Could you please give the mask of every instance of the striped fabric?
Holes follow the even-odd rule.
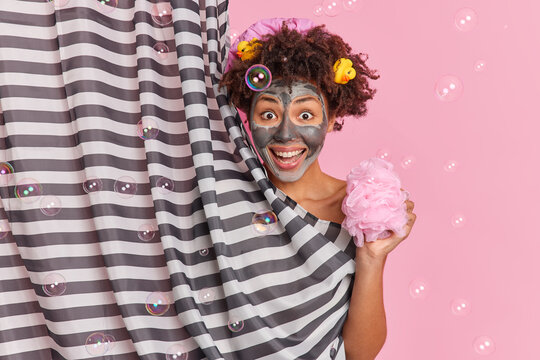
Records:
[[[255,154],[235,109],[229,106],[224,90],[217,90],[229,45],[227,0],[157,2],[146,0],[35,0],[0,0],[0,162],[9,162],[14,171],[0,176],[1,219],[0,224],[0,360],[83,359],[345,359],[341,331],[346,318],[355,270],[355,248],[350,236],[339,224],[315,218],[270,183]],[[277,216],[277,223],[252,225],[253,215],[273,211]]]

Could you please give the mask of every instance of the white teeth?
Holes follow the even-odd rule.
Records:
[[[279,156],[284,157],[286,158],[295,156],[301,153],[302,153],[303,150],[296,150],[298,151],[290,152],[281,152],[275,151],[275,153]]]

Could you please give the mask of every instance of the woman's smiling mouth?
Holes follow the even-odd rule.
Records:
[[[297,147],[299,146],[289,147],[273,146],[268,148],[268,152],[274,162],[280,169],[285,170],[289,170],[293,169],[298,166],[301,162],[307,155],[307,147]]]

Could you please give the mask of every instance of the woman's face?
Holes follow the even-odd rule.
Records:
[[[326,133],[332,130],[334,120],[328,119],[324,97],[313,83],[301,81],[292,83],[291,92],[280,79],[273,81],[270,87],[254,95],[250,108],[249,121],[255,147],[273,174],[283,182],[293,182],[299,180],[312,163],[316,160],[324,144]]]

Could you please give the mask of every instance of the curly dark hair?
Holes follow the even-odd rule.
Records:
[[[286,85],[290,87],[294,81],[311,81],[316,84],[326,98],[329,116],[339,118],[349,115],[363,116],[367,112],[366,101],[373,98],[376,89],[370,89],[367,77],[374,80],[380,77],[375,70],[370,70],[365,63],[368,58],[367,54],[360,53],[356,54],[351,52],[351,48],[340,36],[332,34],[325,30],[325,25],[320,25],[311,29],[304,35],[295,30],[289,29],[284,21],[280,31],[274,34],[266,34],[259,40],[262,45],[256,56],[248,60],[235,59],[230,70],[224,74],[218,87],[226,86],[231,101],[243,112],[248,113],[251,103],[251,99],[254,93],[245,83],[244,77],[247,69],[255,64],[264,64],[271,72],[273,78],[281,77]],[[342,57],[350,59],[356,71],[356,77],[345,84],[335,84],[333,66],[335,61]],[[339,131],[343,127],[343,122],[335,121],[333,130]]]

